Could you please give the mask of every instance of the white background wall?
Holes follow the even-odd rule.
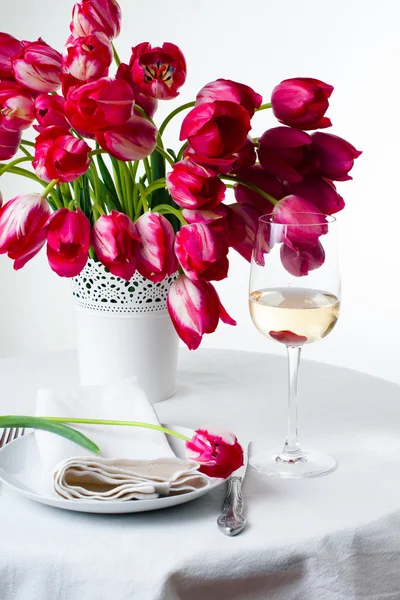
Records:
[[[340,189],[347,203],[345,211],[339,214],[341,260],[343,280],[343,307],[339,325],[326,340],[305,350],[306,357],[362,370],[400,383],[399,249],[400,199],[398,180],[400,157],[399,141],[400,61],[399,10],[397,0],[337,0],[333,2],[286,0],[275,2],[264,0],[120,0],[124,19],[122,33],[116,44],[122,58],[128,60],[131,46],[145,40],[157,45],[170,40],[182,47],[188,62],[188,79],[179,99],[164,104],[158,118],[180,103],[191,100],[202,85],[221,76],[249,84],[268,100],[273,86],[283,79],[296,76],[317,77],[335,86],[329,114],[335,126],[330,131],[346,138],[364,152],[353,171],[354,181],[342,184]],[[0,356],[74,346],[74,327],[68,281],[57,278],[46,265],[45,252],[16,274],[10,260],[0,256]],[[253,327],[247,312],[248,264],[240,257],[232,256],[230,277],[218,286],[224,304],[238,322],[237,328],[221,325],[216,333],[204,338],[203,347],[225,347],[271,352],[284,352],[282,347],[263,338]],[[73,0],[40,0],[12,0],[2,12],[0,28],[21,39],[42,38],[60,51],[67,36]],[[1,178],[0,187],[6,199],[23,191],[40,191],[28,182],[10,176]],[[255,136],[276,123],[271,115],[264,113],[255,116],[253,130]],[[169,129],[168,144],[177,147],[178,123]]]

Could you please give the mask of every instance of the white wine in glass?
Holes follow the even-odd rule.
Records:
[[[249,309],[254,325],[266,337],[287,346],[289,377],[288,434],[282,451],[263,452],[252,458],[250,462],[258,471],[281,477],[313,477],[326,474],[334,470],[336,466],[334,459],[318,451],[302,450],[299,443],[297,429],[297,384],[300,355],[303,345],[323,339],[333,330],[339,316],[340,304],[340,279],[337,256],[334,218],[313,213],[279,215],[279,224],[275,220],[275,215],[266,215],[260,218],[252,259],[249,296]]]

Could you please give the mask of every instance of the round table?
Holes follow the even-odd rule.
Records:
[[[128,515],[89,515],[58,510],[26,500],[2,486],[0,500],[0,597],[9,600],[266,600],[394,600],[400,598],[400,388],[394,384],[354,371],[304,360],[300,375],[300,438],[304,445],[326,451],[337,459],[338,469],[326,477],[303,480],[277,480],[264,477],[249,467],[243,489],[248,527],[236,538],[225,537],[215,526],[225,491],[222,487],[194,502],[166,510]],[[224,350],[202,350],[195,352],[181,351],[176,396],[155,406],[161,421],[194,427],[211,424],[233,430],[242,442],[252,440],[252,453],[284,442],[286,419],[286,360],[282,357]],[[78,380],[75,352],[1,360],[0,368],[2,414],[33,414],[37,388],[74,386]]]

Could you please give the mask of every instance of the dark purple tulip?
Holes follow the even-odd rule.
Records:
[[[355,159],[360,156],[362,152],[356,150],[354,146],[342,138],[334,135],[320,132],[316,132],[311,135],[312,141],[312,150],[317,163],[316,173],[328,179],[339,181],[345,181],[353,178],[348,174],[353,167]]]
[[[259,160],[262,166],[267,172],[284,181],[295,182],[301,181],[303,175],[313,171],[315,166],[311,151],[311,145],[312,139],[308,134],[298,129],[286,127],[275,127],[265,132],[259,140],[259,147],[258,154]]]
[[[279,200],[286,194],[283,184],[275,177],[265,171],[261,165],[255,165],[249,168],[240,170],[237,174],[238,178],[243,180],[260,188],[274,198]],[[238,203],[242,203],[251,204],[260,210],[262,214],[267,214],[271,212],[273,208],[273,204],[269,200],[258,193],[243,185],[237,184],[235,188],[235,197]]]
[[[300,248],[294,249],[285,244],[282,244],[280,250],[280,255],[282,264],[289,273],[294,276],[299,277],[308,275],[310,271],[319,268],[324,263],[325,257],[325,253],[323,247],[319,241],[314,247],[308,248]]]
[[[331,181],[315,175],[310,175],[303,178],[302,182],[290,183],[286,183],[286,188],[289,194],[293,194],[301,197],[310,202],[319,210],[325,214],[331,215],[338,212],[344,208],[345,204],[343,199],[338,193],[335,186]]]
[[[330,85],[318,80],[310,78],[294,78],[285,80],[275,87],[272,93],[271,101],[273,112],[276,117],[282,124],[307,130],[311,130],[329,127],[331,123],[330,119],[324,116],[329,104],[328,100],[334,88]]]

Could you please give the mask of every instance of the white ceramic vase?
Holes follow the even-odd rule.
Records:
[[[72,279],[72,284],[77,332],[78,356],[81,384],[86,385],[93,385],[115,381],[131,376],[138,376],[140,384],[152,403],[162,401],[173,395],[175,391],[178,348],[178,338],[167,312],[166,301],[168,290],[176,275],[171,276],[159,283],[152,283],[137,272],[129,282],[113,275],[100,263],[90,260],[80,275]]]

